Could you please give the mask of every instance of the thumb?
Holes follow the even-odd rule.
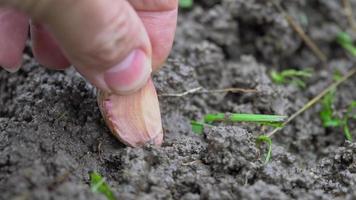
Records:
[[[24,11],[31,16],[34,21],[44,23],[48,28],[58,42],[65,55],[81,74],[93,84],[100,89],[109,92],[119,94],[130,93],[137,90],[147,82],[151,72],[151,45],[145,29],[141,21],[132,7],[127,1],[118,0],[53,0],[49,1],[39,0],[0,0],[0,5],[10,6]]]

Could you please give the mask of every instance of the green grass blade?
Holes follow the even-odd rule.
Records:
[[[355,57],[356,55],[356,48],[352,45],[346,44],[341,46],[348,51],[351,55]]]
[[[334,71],[333,75],[333,79],[334,81],[338,81],[342,79],[343,75],[342,74],[339,70],[335,70],[337,71]]]
[[[306,83],[302,80],[298,78],[293,78],[291,82],[293,84],[299,87],[304,89],[305,87],[306,89]]]
[[[256,114],[229,114],[219,113],[217,114],[208,114],[204,116],[204,121],[205,123],[224,122],[250,122],[276,127],[282,127],[283,122],[286,120],[287,116],[274,115]]]
[[[286,116],[274,115],[256,114],[231,114],[230,119],[233,122],[283,122],[285,121],[287,117]]]
[[[353,41],[351,37],[348,33],[344,32],[340,32],[342,33],[339,33],[336,40],[338,43],[340,45],[346,50],[353,56],[356,56],[356,48],[353,44]]]
[[[350,119],[356,120],[356,115],[353,115],[352,113],[354,109],[355,107],[356,109],[356,101],[352,101],[350,105],[348,107],[344,122],[344,126],[343,128],[345,136],[347,140],[352,141],[352,135],[350,130],[348,126],[348,123]]]
[[[90,172],[90,184],[92,192],[99,193],[103,194],[108,200],[116,200],[115,196],[110,187],[105,181],[105,180],[100,174],[96,172],[92,172],[91,174]]]
[[[271,71],[270,75],[273,82],[277,84],[283,84],[287,82],[287,81],[281,74],[274,70],[272,71]]]
[[[341,44],[352,44],[353,42],[352,38],[351,37],[348,33],[344,32],[340,32],[337,36],[337,42],[339,42]]]
[[[218,113],[216,114],[208,114],[204,116],[204,122],[206,123],[221,122],[228,120],[225,118],[225,114],[223,113]]]
[[[202,134],[204,131],[204,124],[200,122],[194,121],[193,120],[191,121],[192,131],[197,134]]]
[[[356,114],[353,114],[353,112],[356,107],[356,101],[352,101],[348,108],[347,114],[348,118],[350,118],[356,120]]]
[[[304,70],[300,70],[288,69],[280,72],[274,71],[276,70],[271,71],[270,75],[273,82],[277,84],[282,84],[291,83],[295,84],[300,87],[302,87],[302,88],[306,86],[305,80],[303,79],[312,77],[312,71],[308,69]]]
[[[312,74],[311,70],[300,70],[288,69],[290,70],[285,70],[281,72],[281,75],[285,77],[305,77],[307,78],[312,77]]]
[[[188,9],[193,7],[193,0],[179,0],[179,7],[184,9]]]
[[[256,140],[256,142],[258,145],[263,142],[267,144],[268,146],[268,148],[264,163],[265,164],[266,164],[270,161],[272,154],[272,142],[271,138],[266,135],[260,135]]]
[[[282,128],[284,126],[283,123],[284,122],[259,122],[257,123],[265,126],[268,126],[276,128]]]
[[[348,114],[351,114],[352,111],[354,111],[352,110],[356,108],[356,101],[352,101],[350,105],[348,107],[348,112],[347,110]]]
[[[334,115],[333,104],[335,96],[335,90],[330,92],[322,99],[321,105],[322,103],[322,108],[320,113],[320,117],[322,121],[323,126],[326,127],[338,127],[342,125],[342,120],[338,119],[333,116]]]
[[[350,130],[348,126],[348,121],[346,120],[343,128],[344,130],[344,134],[347,140],[351,141],[352,143],[352,135]]]

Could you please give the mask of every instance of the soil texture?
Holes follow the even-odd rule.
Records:
[[[289,25],[286,19],[270,1],[252,0],[196,0],[193,8],[181,11],[174,47],[170,57],[164,67],[153,77],[159,95],[165,135],[163,147],[128,148],[124,146],[111,135],[102,118],[96,102],[96,90],[72,69],[58,72],[39,67],[28,49],[24,57],[24,66],[18,73],[12,74],[0,70],[0,199],[79,199],[106,199],[100,194],[91,192],[89,184],[89,172],[98,171],[106,180],[118,199],[267,199],[356,199],[356,144],[347,141],[339,128],[323,128],[319,115],[320,103],[304,113],[273,137],[272,159],[267,165],[263,164],[266,148],[256,146],[255,141],[258,135],[268,132],[268,128],[246,124],[222,124],[204,129],[204,134],[198,135],[191,131],[190,120],[200,120],[204,114],[221,112],[226,113],[253,113],[291,115],[330,84],[335,70],[345,73],[352,68],[356,61],[334,42],[339,31],[352,31],[340,0],[284,0],[281,4],[328,57],[327,63],[322,63]],[[303,89],[293,85],[275,85],[269,75],[271,69],[281,70],[287,68],[302,69],[309,68],[314,69],[313,77],[307,81],[307,86]],[[354,77],[338,88],[336,95],[335,110],[344,110],[351,101],[356,99],[356,79]],[[184,92],[199,87],[210,90],[234,87],[258,90],[251,93],[199,93],[176,97],[165,95]],[[355,137],[356,121],[350,121],[350,129]],[[350,1],[356,12],[356,0]]]

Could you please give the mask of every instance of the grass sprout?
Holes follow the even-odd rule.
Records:
[[[234,113],[230,114],[220,113],[215,114],[208,114],[204,116],[203,122],[191,121],[192,131],[197,134],[202,134],[204,130],[204,126],[211,126],[212,123],[221,122],[249,122],[276,127],[282,127],[284,122],[288,118],[285,116],[277,115],[255,114],[242,114]],[[272,152],[272,141],[270,137],[266,135],[260,135],[256,140],[256,144],[259,145],[262,143],[266,143],[268,145],[268,149],[264,163],[267,164],[271,158]]]
[[[334,71],[333,75],[333,79],[334,81],[338,81],[342,79],[343,75],[342,74],[339,70],[335,70],[337,71]]]
[[[266,143],[268,147],[267,153],[265,159],[264,164],[266,164],[270,161],[272,154],[272,141],[270,137],[266,135],[260,135],[260,136],[256,138],[256,144],[259,145],[262,143]]]
[[[343,117],[335,117],[334,114],[335,113],[333,105],[335,98],[335,90],[331,90],[327,95],[325,95],[321,102],[322,106],[320,113],[320,117],[323,125],[325,127],[342,127],[346,139],[350,141],[352,141],[352,135],[349,127],[349,123],[350,119],[356,119],[355,115],[353,115],[353,109],[356,108],[356,101],[351,102],[351,103],[348,107],[347,111],[344,115]]]
[[[349,106],[346,114],[344,118],[343,130],[344,130],[345,137],[350,141],[352,141],[352,135],[348,125],[350,120],[356,120],[356,114],[353,114],[353,111],[356,107],[356,101],[353,101]]]
[[[179,7],[184,9],[188,9],[193,7],[193,0],[179,0]]]
[[[204,116],[204,121],[205,123],[224,122],[251,122],[260,124],[269,125],[275,126],[280,125],[284,122],[287,117],[285,116],[275,115],[255,114],[239,114],[235,113],[231,114],[218,113],[216,114],[208,114]]]
[[[192,120],[191,123],[192,131],[197,134],[202,134],[204,130],[204,123]]]
[[[282,127],[283,122],[285,121],[287,117],[285,116],[276,115],[254,114],[240,114],[236,113],[228,114],[222,113],[219,113],[215,114],[208,114],[204,116],[203,122],[195,121],[193,120],[191,121],[192,131],[197,134],[202,134],[205,126],[211,126],[212,123],[223,122],[231,122],[235,123],[244,122],[256,123],[257,124],[270,126],[275,127]]]
[[[340,32],[337,36],[336,40],[338,44],[344,48],[346,50],[353,56],[356,56],[356,47],[354,46],[352,37],[347,33],[345,32]]]
[[[342,123],[342,121],[334,116],[334,110],[333,105],[335,97],[335,90],[331,90],[321,101],[322,107],[320,114],[320,117],[322,121],[323,126],[326,127],[337,127],[341,125]]]
[[[291,83],[296,85],[302,88],[305,88],[306,86],[305,79],[310,78],[312,75],[312,71],[308,69],[304,70],[300,70],[288,69],[280,72],[274,71],[276,70],[271,71],[270,75],[274,83],[282,85],[283,84],[287,84]]]
[[[349,71],[341,78],[335,82],[331,84],[320,92],[320,93],[310,100],[303,106],[297,111],[293,114],[282,124],[284,126],[275,128],[274,130],[268,133],[267,132],[267,136],[271,137],[280,131],[291,122],[296,118],[309,109],[317,103],[322,99],[331,91],[335,90],[335,88],[336,88],[348,80],[356,74],[356,68],[354,68]]]
[[[100,193],[104,195],[108,200],[116,200],[116,198],[109,185],[105,182],[105,178],[103,178],[100,174],[96,172],[92,172],[91,174],[90,172],[90,183],[91,191],[95,193]]]

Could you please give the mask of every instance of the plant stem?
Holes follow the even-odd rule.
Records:
[[[311,100],[306,104],[299,110],[287,119],[282,125],[282,127],[279,127],[275,129],[271,132],[266,135],[270,137],[272,136],[279,131],[298,116],[311,107],[315,104],[328,93],[332,90],[337,87],[344,82],[354,75],[356,74],[356,68],[355,68],[353,69],[352,69],[344,76],[339,80],[336,82],[332,84],[325,89],[318,95]]]
[[[301,38],[312,51],[321,61],[325,63],[327,61],[327,57],[326,56],[316,44],[306,33],[303,29],[284,9],[280,4],[273,0],[272,1],[272,2],[280,13],[284,16],[288,23],[292,28]]]
[[[254,93],[259,92],[255,89],[236,88],[228,88],[220,89],[208,90],[204,88],[200,87],[196,87],[198,88],[194,88],[181,93],[172,93],[160,94],[157,96],[164,97],[183,97],[191,94],[195,94],[214,93],[230,93],[228,92],[235,93]]]
[[[204,118],[205,123],[218,122],[265,122],[279,122],[283,123],[286,118],[286,116],[273,115],[255,114],[229,114],[220,113],[216,114],[207,114]]]
[[[343,5],[344,9],[344,12],[348,20],[349,24],[354,32],[356,32],[356,22],[354,18],[353,12],[350,2],[350,0],[342,0]]]

